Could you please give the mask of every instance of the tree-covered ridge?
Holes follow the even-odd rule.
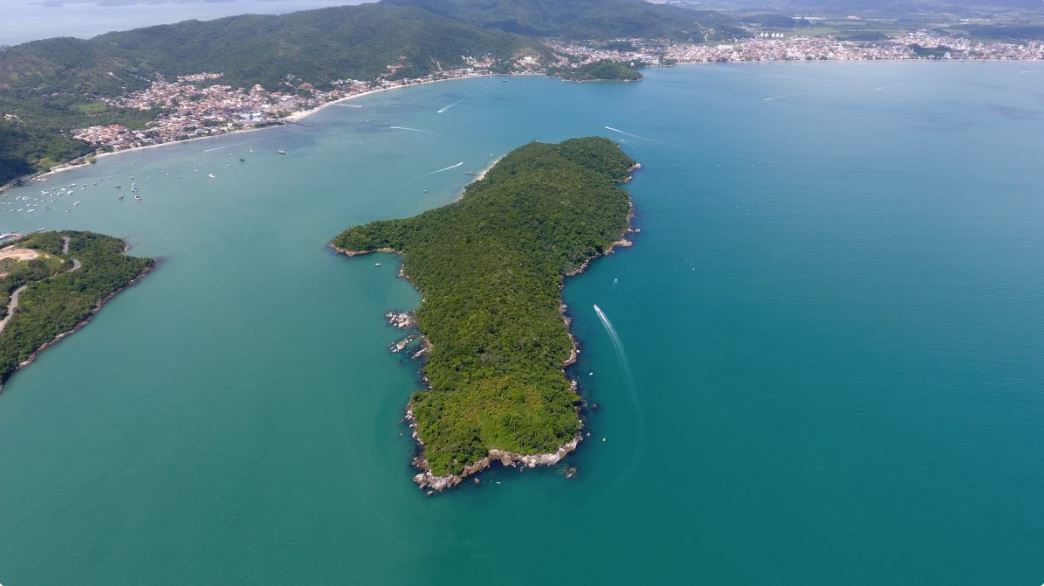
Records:
[[[707,10],[696,10],[642,0],[384,0],[384,3],[421,6],[431,11],[488,28],[540,38],[555,38],[579,40],[622,38],[667,38],[700,42],[746,35],[735,19],[719,12]]]
[[[114,123],[136,129],[155,117],[155,113],[113,108],[98,100],[145,88],[159,75],[171,80],[178,75],[205,72],[223,72],[222,83],[245,88],[257,83],[276,91],[288,74],[321,88],[338,79],[371,80],[386,74],[396,77],[415,77],[460,66],[465,58],[491,56],[506,62],[525,55],[544,60],[550,53],[540,42],[500,31],[488,31],[411,6],[370,4],[306,11],[283,15],[243,15],[203,22],[193,21],[106,34],[91,39],[53,38],[0,49],[0,186],[16,177],[38,171],[91,151],[87,144],[71,138],[71,129]]]
[[[158,74],[170,77],[207,71],[224,72],[222,82],[235,86],[263,85],[273,90],[288,74],[318,86],[341,78],[372,79],[387,72],[387,65],[401,64],[400,76],[417,75],[462,64],[462,56],[494,56],[508,59],[519,52],[541,55],[547,51],[536,41],[498,31],[488,31],[414,7],[381,3],[318,9],[279,15],[242,15],[207,21],[190,21],[105,34],[88,40],[59,38],[30,42],[0,51],[0,90],[29,90],[36,94],[52,92],[116,96],[126,89],[142,89]]]
[[[16,247],[37,250],[41,255],[35,259],[14,262],[12,258],[0,261],[0,297],[3,307],[0,317],[5,317],[13,296],[17,293],[18,303],[0,334],[0,385],[16,371],[21,363],[58,336],[75,328],[92,314],[101,303],[153,266],[153,259],[125,256],[126,243],[120,239],[88,232],[65,231],[36,233],[16,243]]]
[[[629,64],[607,60],[600,60],[573,67],[563,67],[551,69],[550,74],[571,81],[638,81],[643,77],[637,68]]]
[[[571,352],[571,341],[560,311],[560,292],[563,276],[608,250],[627,228],[630,204],[628,194],[616,184],[626,178],[633,163],[611,140],[587,137],[556,144],[531,143],[512,152],[494,166],[485,178],[470,185],[458,202],[408,219],[381,221],[348,229],[334,240],[335,247],[350,251],[396,250],[404,255],[404,271],[425,297],[417,313],[418,326],[433,346],[425,370],[432,390],[415,393],[410,405],[430,470],[437,475],[457,474],[495,449],[518,454],[550,453],[578,434],[577,398],[562,370]]]

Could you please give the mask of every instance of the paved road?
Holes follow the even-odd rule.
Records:
[[[0,333],[2,333],[13,316],[18,305],[20,294],[26,289],[28,285],[23,285],[14,291],[11,296],[6,315],[0,322]]]
[[[13,292],[11,296],[6,315],[0,322],[0,333],[2,333],[13,316],[18,306],[20,294],[26,289],[28,285],[24,285]],[[70,258],[74,266],[67,272],[73,272],[79,270],[82,266],[81,262],[75,258]],[[69,248],[69,237],[63,237],[63,247],[62,254],[67,256]]]

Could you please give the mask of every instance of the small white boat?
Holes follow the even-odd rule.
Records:
[[[215,175],[213,173],[209,173],[208,176],[210,178],[215,178]]]

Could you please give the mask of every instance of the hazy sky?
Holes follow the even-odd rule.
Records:
[[[106,32],[191,19],[210,19],[245,13],[283,13],[314,8],[361,3],[365,0],[0,0],[0,44],[15,44],[31,40],[60,36],[72,36],[86,38]]]

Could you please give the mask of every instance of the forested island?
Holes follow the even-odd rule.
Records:
[[[413,394],[406,412],[421,450],[414,463],[421,471],[414,480],[421,487],[441,491],[496,462],[529,466],[556,463],[580,442],[579,397],[563,369],[575,360],[576,348],[568,329],[560,294],[564,276],[580,272],[592,258],[608,253],[628,231],[631,208],[629,194],[619,186],[637,166],[615,143],[603,138],[582,138],[555,144],[531,143],[508,154],[481,179],[468,186],[458,202],[406,219],[379,221],[346,230],[331,243],[336,250],[352,256],[376,251],[401,253],[404,273],[424,296],[415,320],[429,347],[423,374],[430,388]]]
[[[642,75],[636,67],[628,63],[618,62],[605,59],[579,65],[574,67],[557,67],[550,70],[551,75],[567,80],[583,82],[592,81],[638,81],[642,79]]]
[[[152,268],[155,264],[152,259],[126,256],[126,242],[117,238],[88,232],[67,231],[53,232],[34,233],[0,249],[0,387],[16,370],[32,361],[39,351],[79,328],[113,296]]]

